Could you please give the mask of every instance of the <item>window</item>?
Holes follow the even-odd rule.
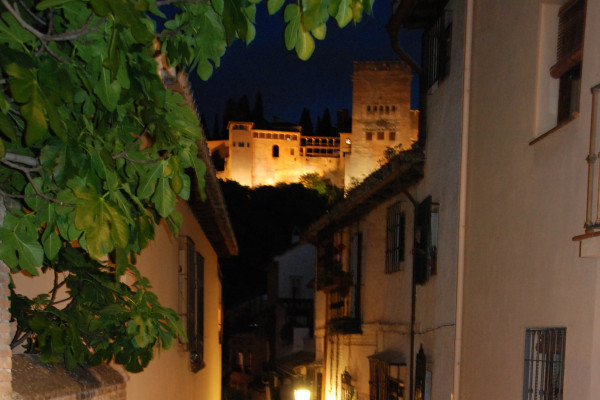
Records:
[[[384,140],[384,132],[377,132],[377,140]]]
[[[290,155],[294,156],[292,155],[294,155],[294,150],[292,147],[290,150]]]
[[[424,88],[429,89],[436,83],[442,80],[448,75],[450,66],[450,60],[451,38],[452,26],[450,18],[446,18],[446,13],[442,12],[433,25],[424,32],[422,39],[423,68],[422,83]]]
[[[195,251],[194,242],[188,236],[181,236],[179,240],[180,266],[179,279],[180,277],[179,300],[179,312],[185,327],[188,341],[187,346],[190,356],[191,368],[193,372],[197,372],[204,367],[203,354],[204,328],[204,259],[199,253]]]
[[[579,103],[584,30],[586,11],[586,0],[568,0],[561,5],[554,2],[542,2],[540,8],[540,22],[537,88],[537,106],[535,135],[542,136],[551,132],[557,127],[567,122],[575,116],[579,110]]]
[[[400,378],[401,363],[391,362],[387,360],[377,359],[378,355],[369,357],[370,378],[369,381],[369,400],[404,400],[404,384]]]
[[[346,371],[342,374],[341,378],[342,400],[353,400],[356,398],[355,395],[356,388],[352,385],[351,379],[352,379],[350,374]]]
[[[362,252],[362,233],[356,233],[350,238],[349,259],[349,270],[350,270],[353,282],[351,290],[350,318],[359,319],[361,318],[360,308],[361,296],[361,278],[362,270],[361,266]]]
[[[245,145],[245,143],[243,142],[238,142],[238,147],[244,147]]]
[[[290,278],[290,288],[291,298],[295,299],[301,297],[301,283],[302,277],[298,275],[291,275]]]
[[[525,360],[523,400],[563,400],[563,380],[565,360],[566,328],[544,328],[540,329],[526,329]]]
[[[371,110],[371,106],[367,106],[367,112],[370,112]]]
[[[274,145],[272,149],[272,157],[277,158],[279,157],[279,146],[275,145]]]
[[[575,112],[579,111],[579,100],[581,69],[581,65],[583,50],[583,40],[585,17],[585,0],[571,0],[561,7],[558,14],[559,21],[556,54],[556,62],[552,67],[550,71],[552,77],[559,80],[559,90],[557,124],[569,118]]]
[[[396,133],[394,131],[390,131],[392,132],[389,132],[389,140],[391,141],[395,141],[396,139]]]
[[[416,283],[421,285],[427,282],[429,278],[437,273],[437,241],[439,213],[439,204],[433,203],[430,195],[417,207],[416,216],[415,247],[413,251],[415,266],[415,271],[414,278]]]
[[[371,141],[372,139],[373,133],[371,132],[367,132],[366,135],[366,139],[367,141]]]
[[[414,400],[430,400],[431,396],[431,372],[427,368],[427,362],[425,353],[422,344],[416,357],[415,374],[415,385]]]
[[[405,216],[401,206],[401,202],[398,202],[388,208],[386,222],[386,259],[385,272],[390,273],[398,271],[402,269],[402,261],[404,261],[404,246],[405,238],[404,234],[405,226]]]

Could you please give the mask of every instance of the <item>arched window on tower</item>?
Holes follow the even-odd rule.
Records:
[[[272,156],[275,158],[279,157],[279,147],[278,145],[274,145],[272,151]]]

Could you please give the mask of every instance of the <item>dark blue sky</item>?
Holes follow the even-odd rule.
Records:
[[[335,125],[337,109],[347,108],[351,113],[352,91],[351,77],[354,60],[396,60],[400,58],[391,50],[385,29],[389,14],[390,2],[375,1],[373,16],[366,15],[360,23],[340,29],[332,18],[329,24],[325,40],[316,42],[315,52],[307,62],[299,60],[294,51],[286,51],[283,39],[284,24],[281,11],[273,16],[267,16],[265,1],[258,5],[256,28],[257,32],[255,40],[247,47],[238,40],[229,48],[221,61],[221,65],[206,83],[194,78],[193,83],[199,112],[205,116],[208,130],[212,130],[215,114],[219,115],[219,124],[227,98],[237,99],[247,94],[252,108],[256,92],[261,91],[263,100],[265,116],[269,121],[278,116],[280,120],[297,123],[303,107],[310,109],[313,122],[328,107]],[[420,34],[416,32],[402,32],[401,39],[402,46],[417,60]]]

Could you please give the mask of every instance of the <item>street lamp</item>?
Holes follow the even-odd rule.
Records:
[[[294,390],[294,396],[295,400],[310,400],[310,390],[309,390],[305,388],[301,388]]]

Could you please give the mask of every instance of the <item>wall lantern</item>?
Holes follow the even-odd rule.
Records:
[[[310,390],[309,390],[305,388],[299,388],[294,390],[294,399],[297,400],[310,400],[310,396],[311,394]]]

